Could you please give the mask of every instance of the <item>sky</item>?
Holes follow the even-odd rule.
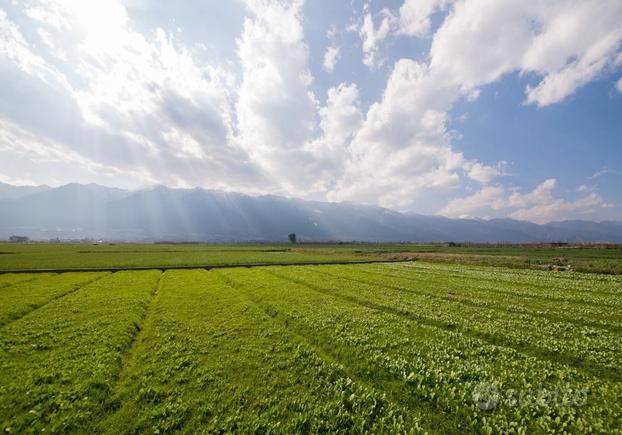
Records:
[[[540,223],[565,219],[622,220],[622,0],[201,0],[0,0],[0,182],[22,185],[39,184],[93,183],[132,189],[158,184],[185,188],[196,187],[328,201],[349,201],[382,206],[409,213],[480,218],[508,217]]]

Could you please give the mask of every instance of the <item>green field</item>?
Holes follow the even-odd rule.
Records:
[[[183,266],[227,265],[267,263],[273,264],[356,261],[374,259],[382,259],[381,255],[364,255],[347,248],[342,248],[336,245],[297,247],[289,245],[219,245],[197,244],[0,244],[0,270],[29,269],[132,267]]]
[[[255,433],[550,433],[622,433],[622,276],[591,273],[554,272],[415,261],[411,262],[353,265],[277,266],[210,270],[126,271],[114,273],[0,274],[0,429],[13,433]],[[331,255],[359,258],[355,246],[336,247]],[[209,254],[203,245],[184,247],[196,258]],[[240,247],[241,257],[252,251],[260,258],[271,252]],[[162,252],[147,261],[162,261]],[[115,252],[109,258],[128,259]]]
[[[570,265],[574,271],[616,274],[622,273],[622,246],[616,245],[606,248],[583,246],[542,247],[532,246],[463,246],[451,247],[435,244],[265,244],[256,245],[248,244],[231,245],[205,244],[47,244],[43,243],[27,244],[0,243],[0,270],[33,269],[50,269],[136,267],[194,266],[250,264],[275,264],[415,259],[435,262],[541,269],[549,265]]]

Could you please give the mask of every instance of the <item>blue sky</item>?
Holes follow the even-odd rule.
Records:
[[[177,187],[203,187],[258,194],[271,193],[312,199],[376,204],[406,212],[463,217],[510,217],[538,222],[565,219],[622,219],[622,27],[622,2],[616,0],[544,1],[442,0],[340,1],[318,0],[191,0],[177,3],[163,0],[0,0],[0,181],[15,184],[61,184],[79,182],[133,188],[162,184]]]

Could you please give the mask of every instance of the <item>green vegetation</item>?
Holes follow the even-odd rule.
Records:
[[[0,429],[15,432],[150,433],[418,433],[597,433],[622,431],[622,277],[614,275],[554,272],[419,262],[317,266],[277,266],[210,270],[154,271],[27,276],[20,282],[0,275],[0,293],[15,309],[5,309],[12,319],[0,327]],[[47,289],[21,292],[15,289]]]
[[[28,269],[134,267],[226,265],[263,263],[274,264],[357,261],[373,259],[382,259],[381,255],[365,255],[354,253],[352,249],[337,249],[332,245],[294,248],[290,245],[217,245],[195,244],[27,244],[0,244],[0,249],[6,255],[0,255],[0,270]]]
[[[46,431],[51,433],[84,431],[105,411],[101,406],[108,398],[123,364],[123,358],[136,334],[156,285],[160,271],[120,272],[95,281],[63,297],[55,299],[4,327],[0,330],[0,423],[4,431],[17,433]],[[21,303],[18,295],[14,298]]]
[[[35,275],[24,275],[29,278],[6,287],[0,291],[0,325],[2,325],[16,319],[56,298],[60,297],[78,289],[82,286],[102,276],[102,273],[69,273],[60,275],[43,274]]]
[[[607,247],[591,246],[498,246],[487,245],[461,246],[452,246],[429,244],[301,244],[229,245],[207,244],[0,244],[0,270],[31,269],[137,267],[193,266],[251,264],[277,264],[368,261],[373,260],[409,260],[416,259],[431,262],[538,269],[551,269],[558,265],[576,271],[615,274],[622,273],[622,246],[616,245]],[[0,279],[0,288],[4,285]]]

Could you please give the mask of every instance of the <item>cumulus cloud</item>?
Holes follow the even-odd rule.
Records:
[[[331,73],[343,53],[335,41],[336,27],[328,29],[329,45],[319,61],[310,63],[310,51],[304,36],[303,0],[246,0],[244,23],[231,64],[210,63],[209,55],[199,60],[180,34],[157,28],[137,30],[123,0],[93,3],[70,0],[25,0],[13,6],[33,28],[26,33],[0,8],[0,54],[4,70],[21,77],[15,83],[30,85],[29,103],[46,102],[31,111],[39,115],[3,123],[3,159],[24,159],[35,140],[45,145],[51,155],[32,154],[34,159],[57,161],[65,152],[67,165],[81,166],[126,180],[155,180],[166,184],[280,193],[372,203],[408,211],[436,211],[456,217],[491,212],[534,220],[577,214],[606,205],[595,191],[579,190],[583,196],[570,201],[554,195],[557,181],[549,178],[529,192],[505,188],[506,162],[485,162],[463,154],[455,143],[456,133],[449,128],[450,112],[460,100],[476,101],[482,88],[513,72],[528,77],[524,103],[542,107],[562,102],[580,87],[622,64],[622,3],[616,0],[498,2],[491,0],[405,0],[397,10],[383,9],[373,14],[368,4],[352,27],[362,42],[362,62],[371,69],[370,75],[383,76],[387,38],[429,38],[430,50],[418,59],[406,57],[388,65],[385,87],[376,102],[360,96],[355,74],[335,81],[318,91],[309,65],[319,64]],[[0,104],[0,118],[9,113]],[[622,92],[622,78],[615,85]]]
[[[538,223],[545,223],[566,218],[570,216],[575,216],[589,215],[599,208],[606,208],[610,205],[605,203],[601,196],[594,191],[575,200],[571,200],[555,197],[553,193],[557,185],[557,179],[547,179],[530,192],[524,193],[514,188],[509,192],[501,185],[486,186],[473,194],[465,197],[452,199],[439,213],[451,217],[470,217],[485,214],[509,216],[515,219],[532,221]],[[578,189],[583,193],[587,193],[588,189]]]
[[[0,53],[26,72],[49,83],[51,77],[64,88],[67,98],[71,98],[78,110],[77,114],[66,112],[74,116],[72,128],[77,138],[88,139],[89,145],[70,139],[66,141],[71,150],[93,159],[96,155],[107,160],[116,155],[118,168],[127,171],[136,166],[161,182],[178,186],[199,185],[226,188],[251,188],[266,182],[260,169],[252,163],[246,151],[233,140],[233,103],[234,76],[220,66],[197,63],[190,51],[159,27],[149,36],[133,29],[123,2],[117,0],[104,3],[78,2],[70,0],[26,0],[23,4],[24,13],[36,24],[38,34],[56,60],[54,67],[29,50],[30,46],[11,24],[1,23],[4,45],[10,48]],[[118,138],[105,149],[95,150],[99,138],[112,135]],[[92,131],[90,137],[83,137],[88,130]],[[59,73],[67,69],[71,74]]]
[[[596,2],[587,0],[579,5],[560,1],[499,2],[486,0],[467,0],[459,2],[427,1],[416,4],[406,1],[400,11],[401,27],[395,32],[420,36],[428,32],[430,15],[453,6],[433,37],[428,61],[401,59],[394,64],[381,101],[371,105],[361,129],[354,137],[344,179],[340,180],[337,190],[329,193],[330,198],[382,203],[387,206],[407,209],[415,207],[424,193],[439,189],[448,192],[467,178],[486,185],[502,174],[498,166],[489,166],[465,158],[452,147],[451,134],[447,127],[448,112],[457,101],[464,98],[470,101],[477,99],[481,88],[511,72],[534,73],[542,79],[534,86],[526,88],[526,102],[544,106],[559,102],[602,71],[617,59],[622,33],[622,28],[617,24],[622,15],[622,4],[616,1]],[[379,38],[371,16],[367,11],[361,29],[363,40],[364,60],[374,59],[375,48],[392,30],[392,14],[388,10],[384,15],[387,23]],[[598,29],[592,26],[593,21],[599,23]]]
[[[355,84],[342,83],[338,86],[329,89],[326,105],[320,108],[319,114],[322,133],[320,137],[307,144],[305,148],[313,157],[313,163],[309,168],[315,175],[315,180],[309,189],[313,192],[325,192],[333,189],[336,181],[342,177],[344,169],[343,162],[349,158],[351,138],[360,127],[363,117],[360,107],[358,88]]]
[[[545,106],[561,101],[570,95],[579,87],[591,80],[608,66],[618,61],[622,29],[619,25],[622,14],[622,3],[615,1],[587,1],[569,3],[564,1],[497,2],[485,0],[467,0],[456,4],[435,35],[430,53],[431,59],[430,68],[442,81],[453,82],[464,93],[491,82],[512,71],[532,72],[543,78],[534,86],[527,86],[525,102]]]
[[[308,184],[309,180],[302,176],[301,169],[313,159],[304,149],[304,144],[311,140],[317,124],[317,101],[310,89],[312,76],[308,68],[308,48],[304,41],[302,22],[302,1],[281,2],[277,1],[247,1],[252,17],[245,19],[243,32],[238,42],[238,54],[242,65],[243,77],[238,96],[237,111],[239,138],[242,147],[264,168],[276,176],[286,190],[299,191],[300,186]]]

